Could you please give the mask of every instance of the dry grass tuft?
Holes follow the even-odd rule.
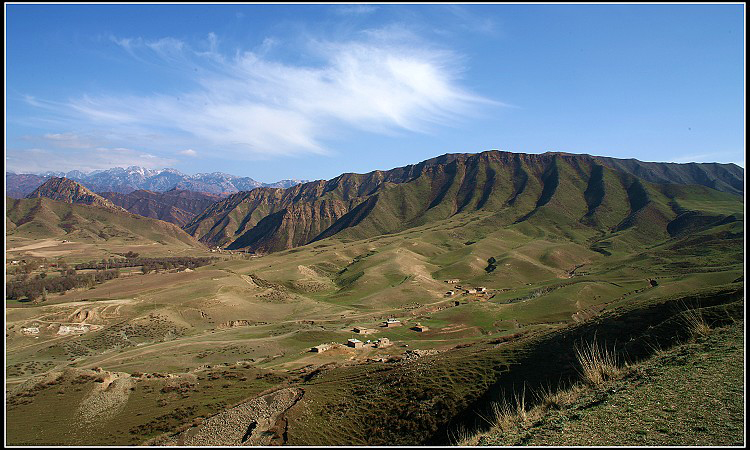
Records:
[[[592,385],[597,386],[602,384],[606,381],[615,377],[620,373],[615,352],[607,349],[606,346],[599,346],[596,341],[596,336],[589,344],[584,343],[575,346],[576,356],[581,367],[581,374],[585,381]]]
[[[476,446],[478,439],[478,435],[472,434],[465,428],[462,425],[455,434],[452,435],[453,439],[454,445],[462,447],[472,446]]]
[[[693,338],[705,338],[711,333],[711,329],[705,320],[702,313],[699,309],[686,307],[681,313],[681,318]]]
[[[529,424],[533,418],[533,414],[527,409],[525,397],[526,397],[525,385],[524,388],[520,394],[515,392],[513,398],[510,402],[504,398],[502,401],[493,403],[492,407],[494,418],[494,425],[504,432],[517,428],[522,428]]]
[[[575,385],[568,388],[563,388],[559,386],[555,389],[550,385],[539,388],[540,389],[534,392],[537,400],[537,408],[541,408],[544,412],[551,410],[558,410],[575,402],[581,393],[581,389],[579,385]]]
[[[514,392],[513,397],[509,400],[503,397],[501,401],[492,404],[493,421],[484,419],[492,425],[492,429],[503,434],[507,433],[511,435],[520,431],[529,429],[536,422],[540,420],[551,410],[561,410],[575,403],[587,389],[586,384],[595,386],[599,386],[606,381],[620,376],[630,368],[620,368],[614,350],[610,351],[604,346],[600,346],[595,339],[589,344],[576,345],[575,350],[581,369],[585,384],[577,383],[567,388],[558,385],[555,389],[550,385],[543,386],[533,392],[535,399],[535,405],[528,407],[526,401],[526,386],[519,392]],[[459,439],[453,440],[460,446],[475,446],[479,444],[486,433],[482,433],[471,436],[466,434],[464,430],[459,430]]]

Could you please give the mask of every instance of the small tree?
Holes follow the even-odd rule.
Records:
[[[490,273],[495,270],[497,266],[496,265],[495,263],[497,262],[495,258],[494,257],[490,257],[488,260],[488,265],[485,269],[486,273]]]

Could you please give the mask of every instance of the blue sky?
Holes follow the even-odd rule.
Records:
[[[475,152],[493,149],[530,153],[557,151],[671,162],[731,162],[744,166],[744,5],[467,5],[457,4],[413,5],[360,4],[342,5],[173,4],[157,5],[6,5],[6,168],[19,172],[90,170],[136,165],[152,168],[172,167],[187,173],[220,171],[268,182],[280,179],[328,179],[345,172],[365,172],[411,164],[446,153]]]

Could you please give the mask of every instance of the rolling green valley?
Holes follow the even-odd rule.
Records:
[[[542,386],[565,390],[581,381],[576,342],[598,342],[623,364],[637,364],[661,350],[690,340],[691,328],[681,315],[698,313],[707,327],[716,328],[743,320],[744,222],[741,172],[729,165],[673,165],[671,182],[648,181],[594,156],[565,154],[514,154],[494,151],[477,154],[447,155],[412,166],[281,188],[259,188],[216,201],[181,230],[174,225],[108,207],[41,198],[6,201],[7,283],[42,287],[44,294],[6,297],[9,443],[32,445],[73,445],[83,438],[89,445],[239,445],[243,443],[305,445],[408,445],[457,443],[458,437],[480,432],[491,407],[509,393],[530,396]],[[52,292],[49,281],[72,273],[92,274],[88,283]],[[695,183],[697,171],[725,175],[726,184],[712,187]],[[98,280],[96,273],[116,270],[115,278]]]

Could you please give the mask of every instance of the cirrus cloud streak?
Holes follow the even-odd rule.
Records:
[[[112,40],[139,61],[160,64],[182,74],[192,84],[177,95],[164,93],[145,96],[103,95],[83,95],[67,103],[71,114],[93,126],[116,130],[121,127],[181,137],[185,146],[219,149],[229,157],[272,157],[278,155],[305,153],[327,153],[325,142],[351,130],[390,134],[405,132],[429,133],[434,127],[450,125],[475,112],[482,105],[499,104],[476,95],[461,87],[462,58],[451,51],[424,45],[415,37],[402,32],[393,39],[375,32],[361,34],[361,40],[341,42],[310,40],[303,52],[309,61],[297,64],[270,58],[265,45],[257,52],[246,51],[227,56],[218,51],[218,38],[212,32],[208,37],[208,49],[194,49],[186,43],[173,38],[149,41],[138,38]]]

